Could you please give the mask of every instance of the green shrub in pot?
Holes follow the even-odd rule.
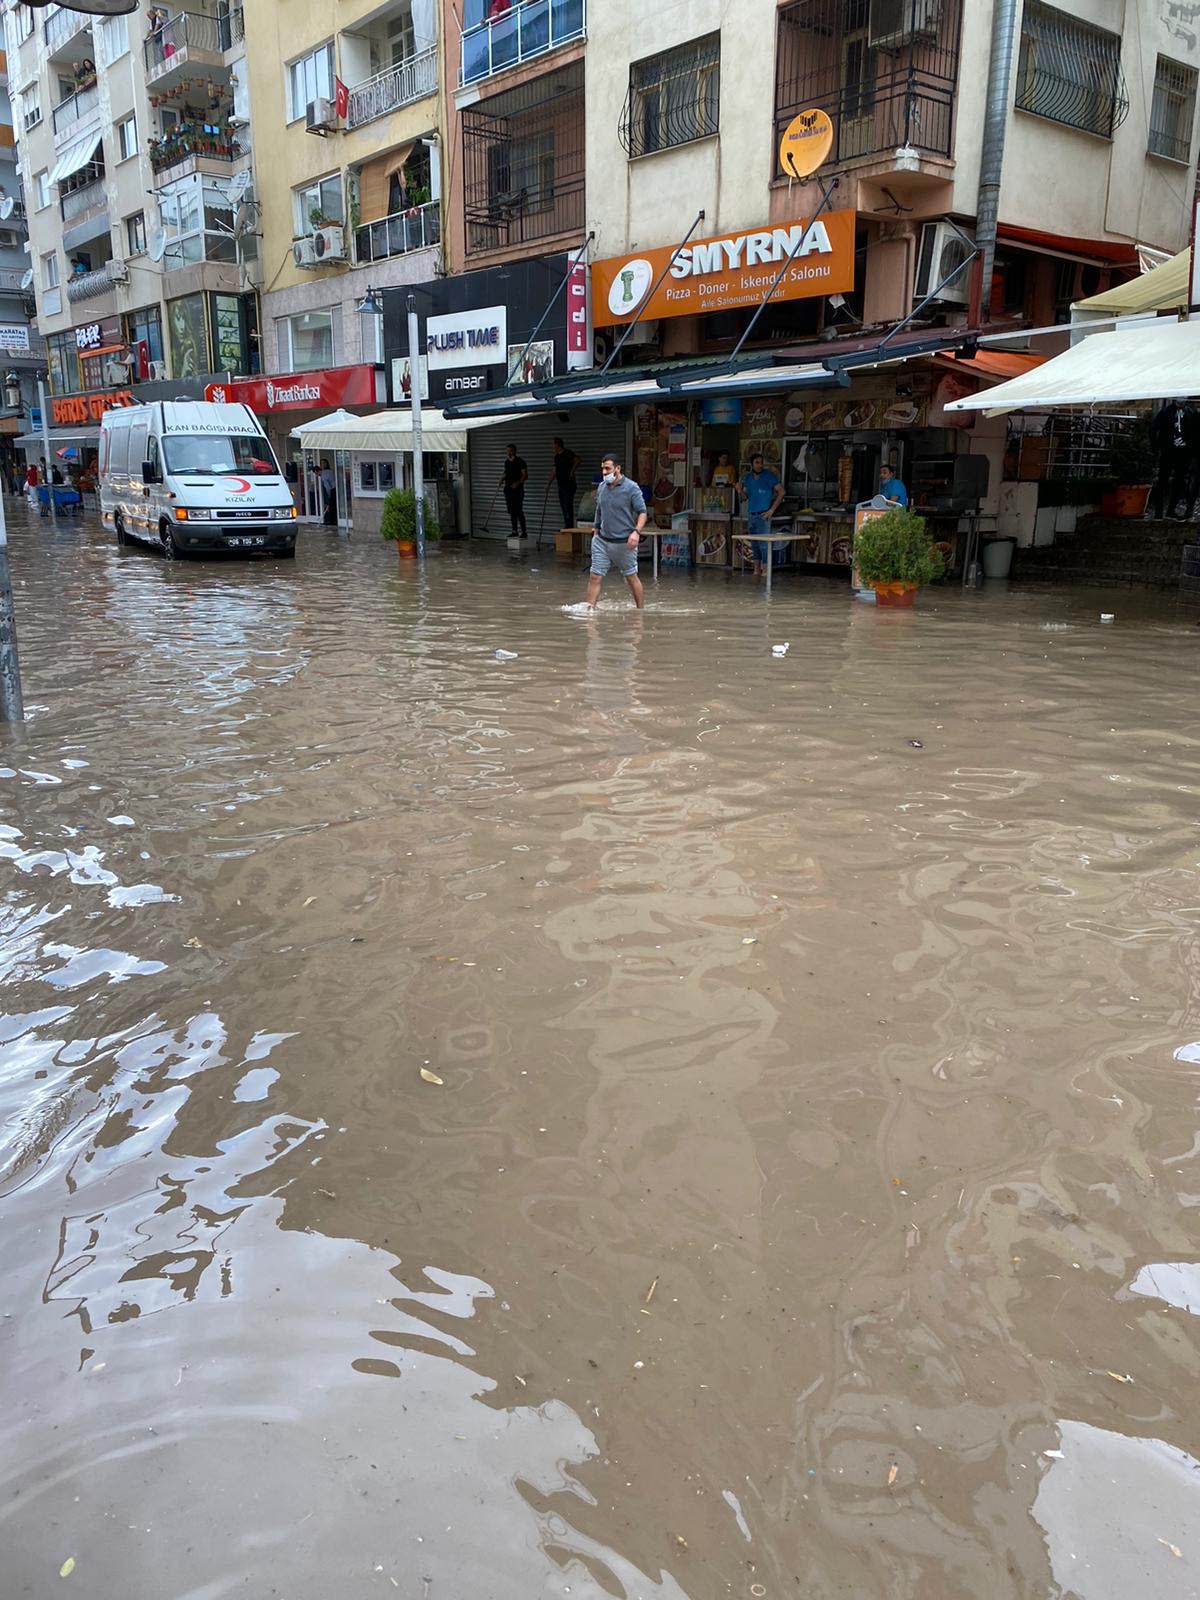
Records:
[[[921,585],[931,583],[943,574],[946,565],[943,556],[933,545],[927,531],[925,519],[911,510],[898,507],[865,521],[856,534],[854,542],[854,566],[862,582],[870,586],[897,583]]]
[[[417,539],[416,518],[416,493],[411,489],[391,489],[384,497],[382,510],[380,532],[383,539],[395,542],[413,542]],[[427,542],[441,539],[441,531],[433,505],[427,496],[425,502],[425,535]]]

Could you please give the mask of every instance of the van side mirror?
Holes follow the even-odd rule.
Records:
[[[160,481],[160,477],[156,464],[150,461],[144,461],[142,464],[142,482],[146,485],[151,485]]]

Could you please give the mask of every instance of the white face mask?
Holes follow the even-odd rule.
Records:
[[[604,482],[607,484],[614,484],[617,480],[617,473],[609,471],[604,474]]]

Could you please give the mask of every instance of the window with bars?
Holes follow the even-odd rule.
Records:
[[[1150,153],[1183,163],[1189,161],[1196,100],[1197,71],[1160,55],[1157,63],[1148,141],[1148,149]]]
[[[720,80],[720,35],[715,33],[631,65],[629,90],[620,125],[622,143],[631,159],[710,137],[718,132]]]
[[[1018,109],[1105,138],[1111,138],[1129,113],[1129,101],[1121,66],[1121,37],[1035,0],[1027,0],[1023,11],[1015,103]]]
[[[468,256],[580,231],[584,226],[584,82],[581,62],[470,106],[462,112],[464,167],[463,203]]]

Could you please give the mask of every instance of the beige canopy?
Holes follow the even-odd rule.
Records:
[[[412,414],[408,408],[393,408],[371,415],[311,425],[304,430],[302,440],[304,449],[330,451],[341,449],[382,455],[412,452]],[[468,433],[478,428],[495,425],[495,418],[448,420],[438,408],[422,407],[422,451],[430,453],[466,451]]]
[[[1074,304],[1071,311],[1106,317],[1184,309],[1188,306],[1191,265],[1190,247],[1136,279]]]

